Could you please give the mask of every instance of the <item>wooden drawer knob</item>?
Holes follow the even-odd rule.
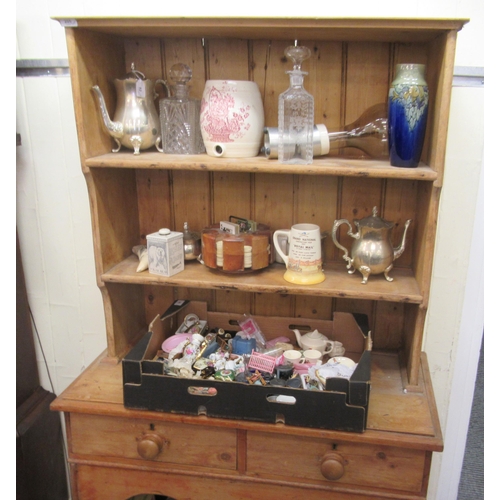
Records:
[[[333,452],[327,452],[324,456],[321,462],[320,470],[322,474],[326,479],[331,480],[338,480],[343,476],[344,472],[344,461],[343,457],[339,453]]]
[[[140,439],[138,439],[137,449],[138,453],[142,458],[147,459],[153,459],[157,457],[165,444],[165,440],[157,434],[153,433],[144,434]]]

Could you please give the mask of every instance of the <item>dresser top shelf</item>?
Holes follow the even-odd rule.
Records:
[[[460,30],[469,19],[423,18],[402,19],[394,18],[316,18],[310,17],[254,18],[250,17],[210,18],[189,17],[147,18],[80,17],[70,18],[56,17],[65,27],[77,27],[122,36],[131,36],[183,38],[197,37],[216,38],[234,38],[290,40],[298,39],[307,40],[403,42],[413,41],[427,42],[451,30]]]

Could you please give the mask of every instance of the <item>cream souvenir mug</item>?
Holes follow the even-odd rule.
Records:
[[[273,240],[276,251],[282,258],[287,268],[284,277],[287,282],[298,284],[317,284],[322,282],[326,279],[322,269],[321,238],[320,227],[314,224],[304,223],[293,225],[291,229],[281,229],[274,232],[273,236]],[[285,255],[279,242],[281,236],[286,236],[288,241],[288,255]]]

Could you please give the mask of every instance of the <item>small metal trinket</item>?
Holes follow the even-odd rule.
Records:
[[[189,227],[187,222],[184,222],[183,235],[184,254],[184,258],[186,261],[195,260],[198,258],[201,253],[201,237],[200,233],[190,231]]]

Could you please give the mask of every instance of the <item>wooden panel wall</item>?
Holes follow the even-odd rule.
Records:
[[[142,200],[138,195],[136,188],[135,171],[126,169],[94,169],[86,177],[89,188],[93,193],[91,200],[96,205],[91,207],[94,215],[94,227],[93,231],[99,284],[100,280],[100,273],[105,272],[131,254],[132,246],[139,244],[140,230],[140,218],[144,212],[137,209]],[[148,199],[148,204],[154,202],[154,197]],[[98,210],[99,216],[95,215]]]
[[[104,127],[100,111],[92,87],[98,85],[103,94],[110,116],[113,116],[116,104],[115,99],[116,94],[114,90],[113,79],[123,77],[126,71],[124,67],[125,55],[124,47],[117,38],[108,35],[92,33],[85,30],[73,29],[68,29],[66,33],[68,49],[68,54],[73,63],[71,67],[71,79],[74,99],[79,104],[75,106],[75,115],[80,151],[82,159],[109,152],[111,144],[115,148],[114,143]],[[85,172],[85,166],[82,162],[82,167]],[[109,57],[110,52],[114,57]]]
[[[188,222],[191,229],[200,231],[204,227],[233,215],[250,218],[271,226],[272,230],[288,228],[294,223],[309,222],[318,224],[327,235],[324,245],[326,261],[341,261],[341,253],[333,244],[330,233],[334,220],[344,218],[350,222],[370,215],[374,206],[378,207],[379,215],[394,222],[393,242],[399,245],[405,220],[412,219],[403,256],[395,263],[397,267],[413,267],[415,255],[420,255],[419,244],[414,237],[420,224],[417,206],[420,182],[367,178],[188,171],[148,170],[137,169],[135,173],[138,235],[135,244],[146,244],[146,235],[164,226],[182,232],[183,222]],[[177,62],[183,62],[192,67],[191,96],[201,98],[206,79],[235,79],[256,81],[260,88],[264,104],[267,126],[277,126],[278,95],[288,87],[289,78],[286,72],[292,66],[283,55],[284,48],[295,41],[170,39],[144,38],[124,42],[125,64],[121,77],[128,71],[132,63],[150,79],[167,79],[170,67]],[[315,121],[326,125],[330,131],[338,130],[355,120],[370,106],[386,101],[389,84],[394,75],[394,65],[400,62],[426,62],[426,55],[418,44],[298,41],[312,49],[312,57],[304,63],[306,89],[315,96]],[[356,300],[189,289],[173,289],[169,287],[144,286],[145,319],[148,323],[177,297],[208,301],[210,310],[281,316],[291,316],[330,319],[334,311],[362,312],[368,314],[372,328],[375,348],[398,349],[404,344],[403,329],[404,308],[402,304]],[[340,242],[350,250],[352,242],[344,227],[339,233]],[[343,153],[352,156],[360,155],[359,151],[351,148]],[[135,215],[125,210],[123,214]]]

